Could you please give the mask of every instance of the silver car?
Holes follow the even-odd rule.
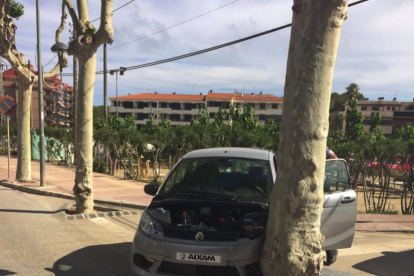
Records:
[[[276,178],[276,157],[273,152],[259,149],[235,148],[218,148],[193,151],[184,156],[174,167],[160,186],[156,184],[147,184],[144,189],[147,194],[154,195],[153,200],[143,214],[132,244],[131,269],[139,275],[153,276],[162,275],[239,276],[262,276],[258,261],[263,242],[269,207],[269,195]],[[325,199],[321,230],[325,237],[324,250],[330,250],[351,247],[354,235],[357,209],[355,192],[351,190],[347,166],[343,159],[327,160],[325,178]]]

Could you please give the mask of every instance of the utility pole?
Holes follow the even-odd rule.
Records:
[[[104,84],[104,116],[106,125],[108,125],[108,117],[107,94],[107,43],[105,43],[104,46]]]
[[[76,144],[76,128],[77,108],[76,102],[77,92],[77,84],[78,80],[77,75],[77,59],[75,55],[73,57],[73,98],[72,102],[73,110],[73,115],[74,113],[73,119],[74,139],[74,148]],[[75,147],[74,152],[74,164],[76,161],[76,153],[77,151]]]
[[[0,59],[0,97],[3,97],[4,95],[3,77],[3,62],[1,58]],[[4,123],[5,114],[4,116],[1,112],[0,117],[0,125],[3,125]]]
[[[116,71],[116,114],[118,117],[118,104],[119,106],[118,99],[118,71]]]
[[[40,186],[45,186],[45,168],[44,147],[44,124],[43,101],[43,68],[41,60],[42,60],[41,53],[41,46],[40,23],[39,0],[36,0],[36,4],[37,38],[37,47],[38,69],[38,91],[39,113],[39,140],[40,162]]]

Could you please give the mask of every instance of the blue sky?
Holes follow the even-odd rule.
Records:
[[[166,31],[120,47],[116,46],[169,27],[234,1],[235,0],[212,0],[206,1],[184,0],[137,0],[114,13],[113,22],[115,32],[113,45],[108,47],[108,69],[141,64],[192,52],[234,40],[286,24],[291,22],[291,0],[239,0],[223,8]],[[332,91],[343,92],[349,83],[356,82],[366,97],[373,99],[380,97],[410,101],[414,98],[414,18],[410,15],[414,8],[414,0],[372,0],[348,9],[348,17],[343,26],[335,69]],[[119,76],[119,95],[147,92],[170,93],[174,92],[186,94],[205,93],[211,89],[218,92],[231,92],[235,90],[249,92],[263,92],[283,96],[283,91],[290,32],[290,28],[209,53],[157,66],[126,72],[124,76]],[[40,0],[41,16],[42,61],[45,66],[54,56],[49,49],[54,43],[55,32],[60,22],[61,1]],[[34,64],[36,49],[36,31],[35,0],[19,0],[25,7],[25,15],[17,21],[17,48]],[[103,75],[97,75],[94,96],[94,105],[103,105]],[[100,17],[100,0],[88,0],[90,20]],[[115,95],[115,76],[108,76],[108,93],[110,97]],[[97,54],[97,71],[103,70],[103,55],[101,48]],[[62,35],[62,41],[67,42],[70,36],[68,24]],[[114,8],[120,7],[131,0],[114,0]],[[72,56],[68,67],[64,72],[72,72]],[[64,77],[64,82],[72,83],[71,77]],[[45,68],[51,69],[56,59]]]

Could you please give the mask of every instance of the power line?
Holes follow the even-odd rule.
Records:
[[[133,40],[122,44],[111,47],[107,49],[108,51],[125,45],[144,39],[159,33],[166,31],[170,29],[186,23],[196,19],[213,12],[239,1],[240,0],[235,0],[235,1],[228,3],[215,9],[211,10],[207,12],[194,17],[182,22],[166,28],[145,36]]]
[[[135,1],[136,0],[133,0],[123,5],[112,11],[113,12],[115,12],[120,9]],[[57,54],[48,62],[47,63],[44,67],[45,69],[57,56]],[[100,19],[100,16],[99,18],[95,19],[89,22],[91,22],[91,23]],[[27,40],[24,42],[30,43]],[[23,39],[22,41],[24,41]]]
[[[127,70],[131,70],[148,67],[158,65],[160,64],[174,61],[201,54],[212,51],[232,45],[252,39],[261,36],[280,30],[287,28],[291,26],[291,24],[287,24],[280,27],[276,28],[260,33],[247,37],[237,40],[223,44],[212,47],[198,51],[183,55],[178,56],[171,58],[166,59],[157,61],[134,66],[126,67],[124,68]],[[120,69],[114,69],[112,70],[107,70],[110,71],[120,71]],[[95,73],[98,74],[103,74],[103,71],[99,71]],[[70,73],[66,73],[67,76],[73,75]]]
[[[131,0],[133,1],[128,2],[125,4],[112,11],[113,12],[115,12],[120,9],[135,1],[136,0]],[[91,23],[100,19],[100,17],[95,19],[89,22],[91,22]]]
[[[236,78],[232,78],[217,76],[204,74],[189,72],[185,72],[181,71],[171,70],[156,68],[146,68],[152,70],[163,71],[175,74],[179,74],[189,76],[201,77],[206,78],[215,79],[225,81],[235,81],[239,82],[250,83],[259,85],[276,86],[284,86],[284,83],[279,83],[264,81],[254,80],[240,79]],[[122,63],[126,62],[121,60],[110,58],[108,59],[111,61],[117,61]],[[102,59],[102,57],[98,55],[98,58]],[[127,63],[125,64],[132,64],[131,62]]]
[[[164,71],[170,73],[183,75],[188,76],[200,77],[219,80],[224,81],[234,81],[239,82],[250,83],[259,85],[274,86],[284,86],[284,83],[279,83],[263,81],[255,80],[242,79],[234,78],[223,77],[211,75],[197,73],[189,72],[185,72],[181,71],[171,70],[156,68],[147,68],[147,69],[160,71]],[[123,63],[124,61],[119,60],[110,58],[109,60],[114,61],[122,62]],[[99,55],[98,58],[102,58]],[[126,63],[129,64],[133,64],[131,63]]]
[[[194,56],[212,51],[233,45],[242,42],[278,31],[292,26],[292,23],[290,23],[285,25],[275,28],[253,35],[240,39],[212,47],[194,52],[170,58],[157,61],[129,67],[123,67],[123,71],[133,70],[153,66],[174,61]],[[353,6],[370,0],[362,0],[350,4],[347,6]],[[96,75],[105,73],[102,71],[96,71]],[[114,69],[110,70],[107,70],[108,72],[113,71],[120,71],[120,69]],[[72,73],[66,73],[65,76],[72,76]]]

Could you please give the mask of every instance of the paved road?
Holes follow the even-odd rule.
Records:
[[[114,218],[100,218],[85,220],[65,221],[63,211],[73,201],[24,193],[6,188],[0,186],[0,276],[11,275],[56,275],[60,276],[81,275],[89,276],[100,275],[104,276],[118,275],[131,276],[128,258],[132,239],[140,216],[126,216]],[[404,276],[414,275],[414,234],[372,233],[357,232],[352,249],[341,250],[338,260],[331,268],[350,272],[357,275]]]
[[[402,233],[364,232],[360,231],[356,233],[352,248],[339,250],[339,256],[337,262],[330,267],[363,276],[368,275],[391,276],[414,276],[414,235]]]
[[[26,275],[30,276],[41,275],[86,275],[90,276],[97,275],[132,275],[129,270],[128,254],[130,253],[131,242],[140,216],[124,216],[111,219],[102,218],[87,220],[63,221],[63,209],[73,202],[67,200],[28,194],[5,188],[0,186],[0,276],[9,275]]]

